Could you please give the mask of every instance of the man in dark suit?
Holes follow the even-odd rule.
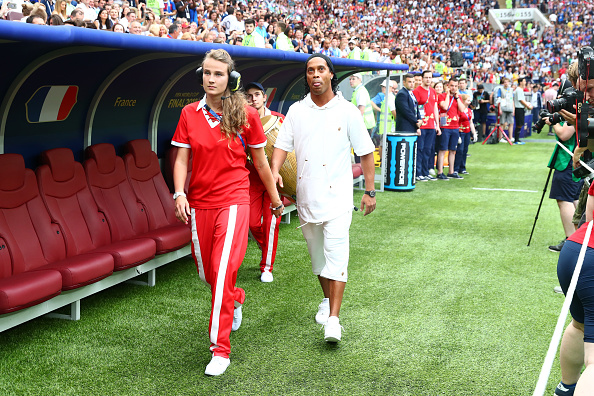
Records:
[[[421,134],[420,127],[422,120],[418,107],[417,101],[413,93],[414,77],[411,73],[404,75],[403,82],[403,88],[399,90],[395,98],[396,116],[396,132],[408,132],[415,133],[420,136]]]

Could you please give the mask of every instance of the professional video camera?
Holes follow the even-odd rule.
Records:
[[[542,109],[539,113],[539,120],[534,124],[532,128],[534,132],[541,133],[542,129],[546,123],[544,118],[548,118],[552,126],[564,120],[558,113],[549,113],[546,109]]]

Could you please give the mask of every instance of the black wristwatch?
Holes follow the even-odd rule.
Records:
[[[365,191],[364,194],[368,195],[372,198],[375,198],[376,192],[375,190],[371,190],[369,191]]]

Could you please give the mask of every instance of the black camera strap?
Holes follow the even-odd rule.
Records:
[[[578,137],[578,143],[579,147],[587,147],[588,143],[589,136],[588,127],[588,122],[589,106],[588,102],[579,103],[579,101],[576,106],[577,107],[576,116],[576,134]],[[594,139],[594,135],[590,138]]]

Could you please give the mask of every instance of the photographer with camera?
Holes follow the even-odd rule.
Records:
[[[565,233],[565,237],[559,244],[555,245],[549,246],[549,250],[556,252],[560,252],[568,237],[575,232],[576,228],[572,220],[578,201],[583,182],[579,179],[573,177],[572,172],[573,168],[571,158],[569,154],[556,145],[553,153],[549,162],[548,167],[554,169],[549,198],[556,200],[558,205],[563,228]],[[552,110],[561,110],[552,114],[545,110],[541,111],[541,119],[535,126],[535,130],[540,131],[544,125],[542,121],[548,125],[552,126],[556,140],[560,142],[571,151],[575,150],[577,144],[575,128],[563,120],[559,113],[566,111],[562,109],[558,109],[553,106]],[[569,81],[565,81],[559,91],[559,98],[571,90],[571,84],[577,84],[578,74],[577,63],[574,63],[568,70]],[[547,102],[547,107],[551,110],[551,105],[558,104],[557,100]]]
[[[558,279],[564,294],[567,294],[583,243],[588,244],[574,294],[571,301],[570,310],[572,321],[567,327],[564,332],[560,350],[561,381],[555,391],[555,395],[589,395],[594,387],[594,237],[585,240],[586,231],[588,224],[586,223],[570,236],[562,249],[557,266]],[[560,107],[559,112],[569,124],[577,125],[578,139],[580,146],[574,152],[574,164],[578,163],[580,157],[594,140],[589,138],[590,126],[594,121],[588,118],[588,103],[594,95],[594,53],[590,47],[585,47],[580,51],[578,65],[579,78],[575,85],[581,92],[573,91],[550,104],[555,109]],[[590,187],[586,207],[586,219],[589,223],[593,219],[594,203],[594,188]],[[569,69],[568,74],[573,83],[572,68],[576,69],[573,63]],[[571,113],[572,106],[576,114]]]

